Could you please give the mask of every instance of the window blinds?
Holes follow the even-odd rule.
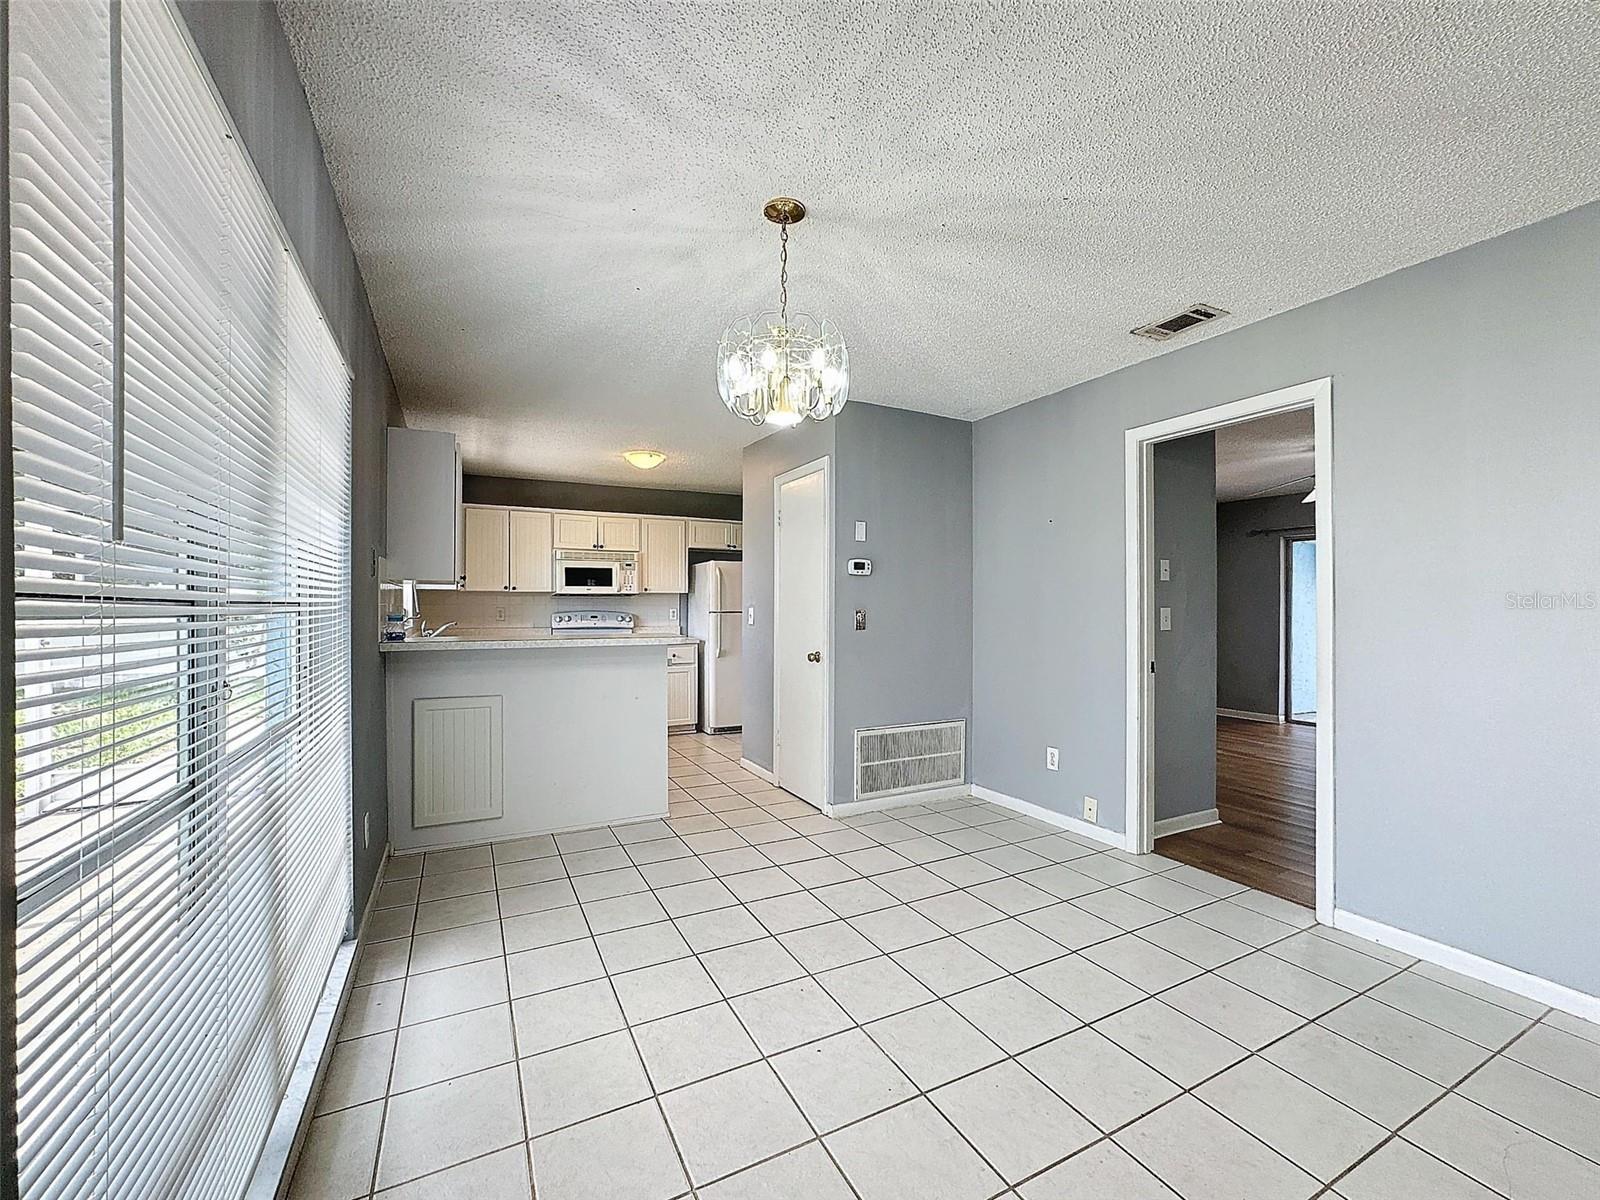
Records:
[[[177,16],[164,0],[65,0],[8,5],[15,515],[18,1104],[21,1196],[144,1199],[241,1195],[283,1093],[349,914],[350,685],[349,672],[350,375],[259,182],[231,131]]]

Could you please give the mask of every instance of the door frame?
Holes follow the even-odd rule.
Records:
[[[821,812],[831,812],[833,805],[833,732],[835,597],[831,570],[834,556],[834,510],[833,477],[829,456],[825,455],[776,476],[773,481],[773,634],[772,643],[773,677],[773,776],[782,787],[783,769],[781,746],[782,698],[782,666],[779,654],[782,625],[782,595],[778,585],[782,538],[781,515],[781,489],[785,484],[818,472],[823,474],[823,513],[824,533],[823,588],[825,596],[824,684]]]
[[[1153,696],[1148,666],[1154,659],[1154,549],[1151,536],[1153,497],[1153,447],[1158,443],[1276,413],[1310,407],[1314,421],[1316,490],[1315,525],[1318,548],[1317,611],[1316,842],[1316,915],[1320,923],[1332,924],[1334,907],[1335,776],[1334,771],[1334,585],[1337,561],[1334,538],[1334,472],[1331,377],[1325,377],[1132,428],[1125,431],[1126,752],[1125,781],[1126,848],[1135,853],[1151,853],[1154,844],[1153,775]]]

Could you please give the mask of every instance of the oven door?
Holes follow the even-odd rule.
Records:
[[[616,562],[557,560],[556,565],[556,592],[562,594],[615,594],[621,591],[621,575],[620,564]]]

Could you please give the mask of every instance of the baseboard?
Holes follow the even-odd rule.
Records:
[[[1216,711],[1218,716],[1230,718],[1264,723],[1279,724],[1284,723],[1284,719],[1281,715],[1269,713],[1218,707]]]
[[[1600,998],[1407,931],[1340,909],[1335,909],[1333,924],[1337,928],[1502,989],[1596,1023],[1600,1023]]]
[[[331,1061],[332,1052],[354,984],[361,951],[366,943],[366,930],[392,854],[386,846],[353,940],[343,943],[335,953],[320,1001],[307,1031],[299,1057],[245,1193],[244,1200],[278,1200],[286,1195]]]
[[[1154,836],[1158,838],[1221,823],[1217,808],[1211,808],[1155,821]]]
[[[1094,824],[974,783],[969,790],[975,798],[999,805],[1073,833],[1119,849],[1128,849],[1126,837],[1122,832],[1105,829]]]
[[[828,815],[836,817],[848,816],[947,799],[968,797],[973,794],[972,789],[965,784],[902,793],[891,796],[862,801],[851,801],[830,805]]]
[[[779,786],[776,777],[771,771],[756,764],[746,758],[741,757],[738,764],[745,770],[758,778],[775,786]]]

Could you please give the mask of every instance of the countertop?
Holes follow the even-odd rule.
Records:
[[[649,631],[624,635],[552,635],[542,630],[532,630],[522,633],[506,630],[481,630],[467,629],[458,634],[450,633],[435,637],[410,638],[402,642],[379,642],[380,651],[386,653],[418,651],[481,650],[525,650],[559,648],[589,648],[606,646],[663,647],[698,643],[699,639],[669,632],[654,633]]]

